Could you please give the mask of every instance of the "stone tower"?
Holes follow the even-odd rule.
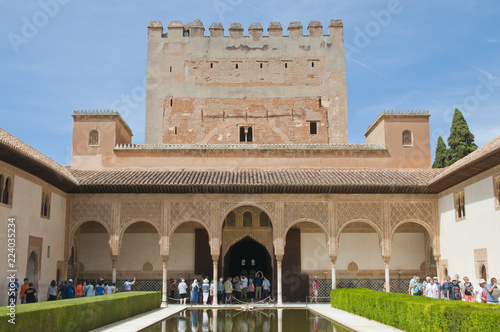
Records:
[[[343,26],[341,20],[331,20],[328,29],[328,35],[323,35],[323,28],[320,22],[312,21],[308,26],[308,35],[303,35],[303,25],[299,22],[292,22],[288,28],[288,36],[284,36],[281,24],[277,22],[270,23],[267,36],[263,36],[263,27],[258,23],[251,24],[246,37],[240,23],[230,24],[228,36],[224,34],[224,29],[220,23],[214,23],[209,27],[210,35],[205,37],[205,29],[201,21],[197,20],[185,25],[180,22],[171,22],[165,34],[161,22],[150,22],[148,29],[147,85],[145,144],[238,144],[242,143],[273,144],[315,143],[329,144],[348,143],[345,58],[343,39]]]

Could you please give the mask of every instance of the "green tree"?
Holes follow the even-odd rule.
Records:
[[[435,152],[435,159],[432,168],[443,168],[447,166],[447,164],[448,150],[442,137],[440,135],[437,142],[437,146]]]
[[[448,150],[447,165],[449,166],[477,149],[477,146],[474,142],[474,135],[470,131],[466,121],[461,112],[456,108],[453,118],[452,123],[450,130],[450,134],[448,138]]]

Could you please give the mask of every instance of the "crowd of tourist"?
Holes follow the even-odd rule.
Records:
[[[459,276],[457,273],[453,279],[449,276],[444,279],[442,285],[437,278],[426,277],[421,283],[420,276],[414,275],[410,282],[408,290],[409,294],[415,296],[424,296],[437,299],[460,300],[468,302],[499,304],[500,292],[499,286],[496,278],[491,278],[490,283],[488,283],[482,278],[478,281],[478,285],[474,287],[474,286],[467,276],[463,277],[462,282]]]
[[[194,305],[201,304],[211,304],[214,299],[220,304],[230,304],[235,303],[261,301],[259,300],[269,301],[271,285],[269,280],[263,275],[262,271],[257,271],[253,278],[245,275],[224,278],[220,278],[217,283],[213,280],[210,282],[208,276],[201,280],[194,279],[190,285],[187,284],[185,279],[181,278],[178,284],[172,277],[169,281],[168,286],[168,296],[171,302],[175,302],[179,300],[180,304],[187,304],[188,298],[190,303]],[[175,295],[176,289],[178,292],[178,300]]]
[[[58,286],[55,280],[52,280],[47,290],[47,301],[85,297],[92,296],[97,296],[113,294],[117,292],[116,283],[109,282],[102,279],[89,281],[81,281],[69,279],[67,280],[61,280]],[[24,282],[20,287],[19,285],[17,276],[14,281],[16,282],[9,284],[9,303],[17,304],[18,296],[21,304],[38,302],[39,298],[39,294],[34,287],[34,285],[28,278],[24,278]],[[133,284],[135,283],[136,279],[134,278],[131,282],[129,278],[124,283],[124,291],[130,291]]]

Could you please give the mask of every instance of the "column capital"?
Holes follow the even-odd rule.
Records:
[[[389,256],[383,256],[384,263],[387,265],[389,264],[391,258],[390,254]]]
[[[333,265],[334,265],[336,264],[337,256],[335,255],[330,255],[330,260]]]
[[[285,255],[275,255],[277,262],[281,263],[283,259],[283,256]]]
[[[111,258],[113,265],[115,265],[118,259],[118,255],[116,255],[112,254],[111,257]]]
[[[212,254],[212,258],[213,262],[217,262],[219,259],[219,255],[217,254]]]
[[[164,263],[168,263],[167,262],[169,258],[169,255],[167,254],[165,255],[164,253],[163,255],[161,255],[162,260]]]

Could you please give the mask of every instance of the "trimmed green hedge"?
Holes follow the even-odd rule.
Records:
[[[403,294],[379,292],[365,289],[337,289],[331,291],[331,303],[333,307],[361,316],[407,331],[500,331],[500,305],[473,303],[468,303],[461,301],[440,300],[427,298],[422,296],[412,296]]]
[[[15,306],[15,325],[9,323],[9,307],[0,307],[0,331],[60,331],[69,332],[88,331],[148,311],[159,308],[161,301],[161,292],[144,292],[126,292],[109,295],[88,297],[19,305]]]

